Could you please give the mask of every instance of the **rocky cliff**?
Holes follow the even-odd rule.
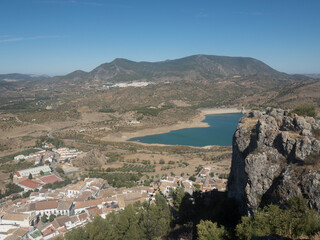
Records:
[[[316,162],[320,155],[320,142],[315,135],[315,129],[320,129],[320,121],[310,117],[301,117],[280,109],[267,109],[265,112],[255,111],[250,112],[240,120],[236,131],[233,137],[233,149],[232,164],[228,184],[228,193],[229,197],[234,198],[238,203],[242,214],[253,215],[259,207],[270,203],[285,204],[288,199],[301,194],[309,200],[310,206],[320,210],[320,165]]]

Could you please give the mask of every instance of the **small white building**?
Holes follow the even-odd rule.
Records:
[[[87,184],[86,182],[82,181],[79,182],[69,187],[68,190],[67,196],[70,198],[78,195],[84,190],[86,189],[88,185]]]
[[[14,157],[14,160],[22,160],[26,158],[26,156],[22,155],[18,155]]]

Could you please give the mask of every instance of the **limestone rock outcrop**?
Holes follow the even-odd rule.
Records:
[[[233,151],[231,171],[228,182],[228,196],[237,200],[241,214],[253,215],[259,207],[270,203],[285,204],[288,199],[295,196],[302,195],[308,199],[311,206],[320,211],[320,170],[308,163],[310,156],[320,157],[320,142],[314,134],[314,129],[320,129],[320,121],[310,117],[302,117],[288,112],[281,109],[272,109],[270,108],[263,112],[259,111],[252,111],[240,120],[236,131],[233,137]]]

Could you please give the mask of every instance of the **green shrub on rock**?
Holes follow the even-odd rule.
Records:
[[[295,113],[299,115],[300,116],[307,116],[311,117],[316,118],[317,114],[314,106],[308,105],[300,105],[302,106],[298,106],[294,108],[291,112],[291,113]]]

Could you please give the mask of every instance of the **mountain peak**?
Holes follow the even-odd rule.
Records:
[[[120,82],[143,81],[151,81],[155,82],[168,81],[179,81],[183,80],[194,81],[200,81],[204,80],[213,81],[221,81],[221,79],[229,78],[235,76],[235,75],[243,77],[258,76],[257,79],[268,78],[285,79],[289,78],[289,75],[279,72],[260,61],[256,59],[247,57],[235,57],[199,54],[198,54],[178,59],[155,62],[149,62],[143,61],[139,62],[133,61],[123,58],[117,58],[110,62],[104,63],[87,73],[82,71],[76,71],[65,76],[67,78],[74,77],[78,80],[100,82],[104,84],[104,82]],[[63,76],[59,79],[63,80]]]

